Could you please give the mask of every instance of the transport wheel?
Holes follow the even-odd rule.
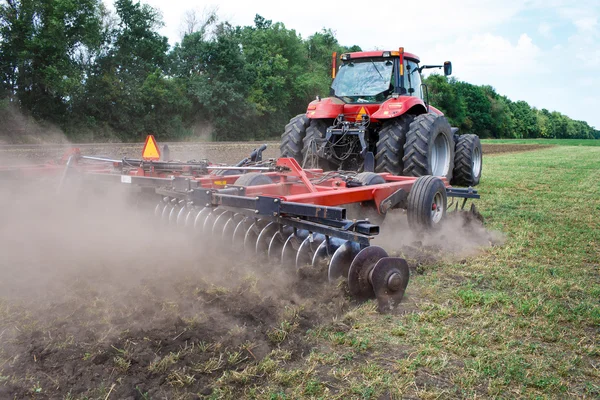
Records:
[[[403,116],[384,123],[379,133],[379,139],[376,144],[375,167],[375,172],[387,172],[396,175],[400,175],[403,173],[404,165],[403,161],[404,147],[406,140],[406,136],[412,117],[408,116]]]
[[[385,218],[385,214],[380,214],[376,208],[376,203],[373,200],[360,203],[360,215],[357,219],[366,217],[374,224],[378,225],[382,224]],[[370,172],[363,172],[356,175],[354,179],[358,181],[364,185],[362,186],[368,186],[380,184],[385,183],[385,179],[376,173]]]
[[[316,153],[317,149],[317,143],[323,138],[325,138],[327,129],[331,124],[328,120],[311,119],[308,125],[303,142],[302,155],[303,155],[301,164],[306,168],[320,168],[326,171],[334,170],[336,169],[332,163],[325,159],[318,157]]]
[[[482,151],[480,139],[477,135],[472,134],[459,135],[455,150],[454,165],[454,174],[452,184],[464,186],[475,186],[479,184],[482,171]]]
[[[234,186],[245,186],[243,187],[254,186],[272,184],[273,182],[271,178],[267,176],[257,172],[252,172],[241,176],[235,181]]]
[[[406,138],[406,143],[404,146],[404,158],[403,156],[404,168],[403,175],[408,176],[424,176],[429,175],[445,177],[449,180],[452,179],[454,164],[454,150],[455,146],[450,125],[445,117],[431,114],[423,114],[416,117],[410,125]]]
[[[433,231],[439,228],[446,215],[447,207],[447,197],[446,188],[443,182],[440,178],[432,176],[422,176],[417,179],[408,195],[407,215],[409,226],[413,231]]]
[[[303,157],[302,153],[303,145],[303,140],[306,134],[306,129],[310,121],[305,114],[299,114],[291,119],[289,123],[285,126],[285,130],[281,137],[280,151],[281,157],[294,158],[300,163],[302,163]]]

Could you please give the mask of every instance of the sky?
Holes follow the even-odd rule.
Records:
[[[318,1],[306,0],[297,2],[257,0],[247,1],[215,0],[142,0],[161,11],[165,25],[161,30],[172,45],[181,40],[185,13],[194,9],[198,15],[215,8],[220,20],[229,22],[233,25],[252,25],[256,13],[273,22],[281,22],[289,29],[295,29],[304,39],[324,28],[333,30],[341,45],[359,45],[363,50],[380,49],[396,49],[402,45],[407,51],[418,55],[423,63],[432,64],[450,60],[453,65],[453,74],[457,79],[480,85],[490,85],[513,101],[524,100],[533,106],[563,113],[574,119],[583,120],[600,130],[600,0],[472,0],[454,1],[430,0],[426,1],[396,0],[386,2],[354,1]]]

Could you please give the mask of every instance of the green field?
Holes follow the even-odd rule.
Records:
[[[549,145],[572,146],[600,146],[600,140],[594,139],[483,139],[481,143],[490,144],[536,144]]]
[[[337,322],[309,332],[314,350],[300,365],[284,366],[270,377],[268,386],[255,390],[268,398],[277,398],[282,380],[295,382],[285,398],[314,397],[330,397],[332,381],[337,393],[330,398],[432,398],[518,397],[533,398],[600,397],[600,166],[600,149],[591,147],[566,149],[557,147],[533,152],[486,157],[479,204],[489,228],[504,232],[507,238],[504,245],[490,249],[461,263],[440,263],[426,267],[425,274],[413,276],[405,302],[412,311],[404,315],[383,316],[374,312],[370,303],[350,312]],[[350,330],[336,329],[338,324],[351,326]]]

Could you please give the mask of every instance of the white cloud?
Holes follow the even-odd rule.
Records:
[[[545,22],[543,22],[539,24],[538,28],[538,32],[543,36],[547,38],[549,38],[552,36],[551,31],[552,30],[551,25]]]

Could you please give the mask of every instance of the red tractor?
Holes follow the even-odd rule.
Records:
[[[452,73],[452,64],[446,61],[443,65],[419,65],[419,57],[400,48],[399,51],[376,51],[348,53],[341,55],[341,65],[337,68],[337,54],[333,54],[331,97],[317,99],[308,104],[307,112],[291,119],[285,129],[280,147],[282,157],[294,157],[303,167],[330,170],[348,170],[386,172],[396,175],[413,176],[431,175],[445,177],[454,185],[474,186],[479,183],[482,166],[481,144],[477,135],[469,134],[457,135],[458,128],[452,128],[443,113],[429,104],[427,87],[422,82],[421,71],[430,68],[443,68],[446,77]]]

